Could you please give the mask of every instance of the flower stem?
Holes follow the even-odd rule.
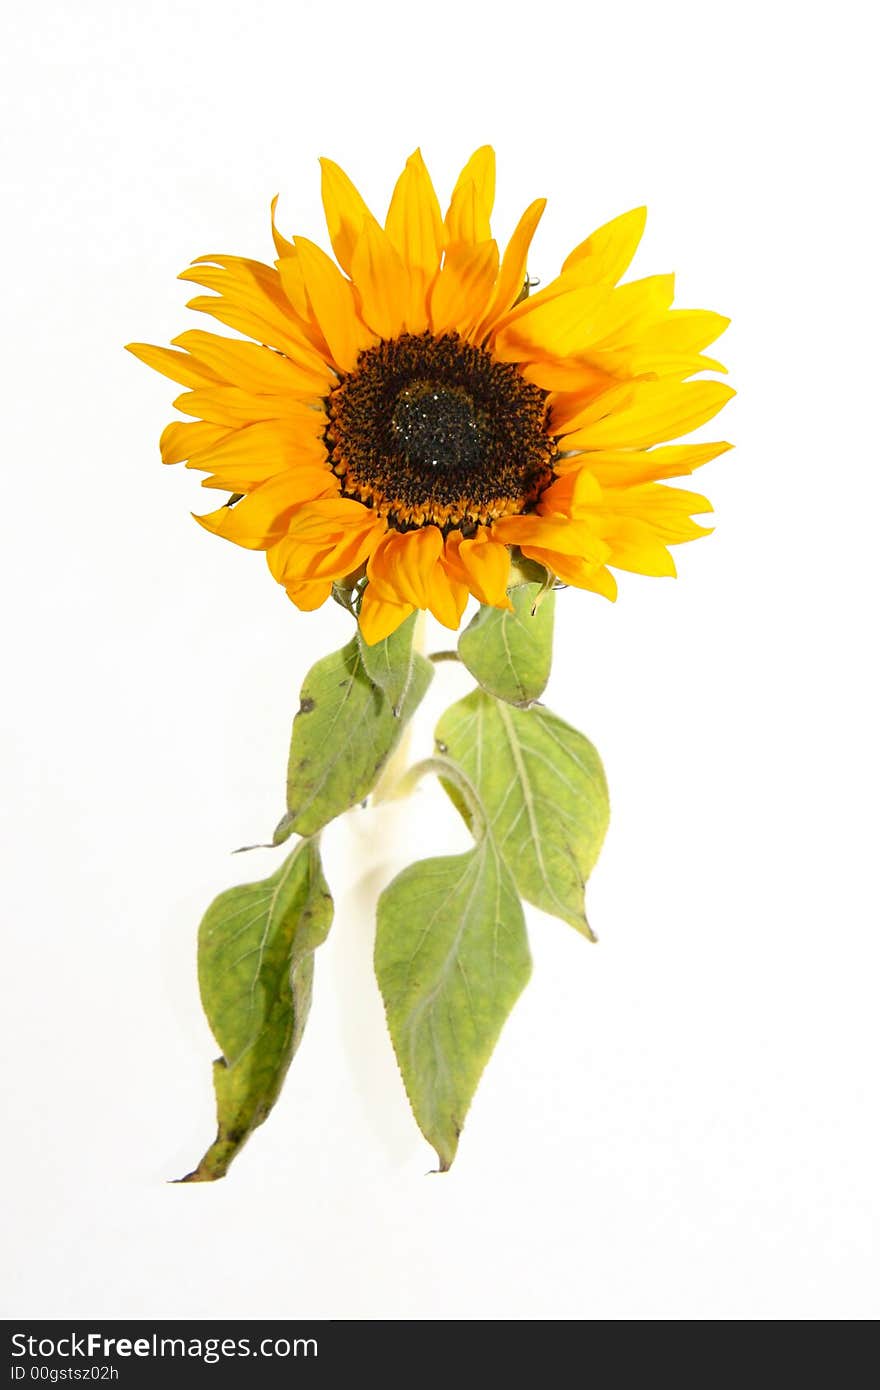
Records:
[[[470,814],[470,828],[476,842],[482,841],[488,830],[486,815],[476,789],[461,767],[450,759],[442,755],[434,755],[414,764],[397,784],[393,794],[395,799],[405,797],[411,793],[424,775],[431,774],[454,783],[460,792]]]

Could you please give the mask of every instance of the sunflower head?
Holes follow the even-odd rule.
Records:
[[[355,496],[400,531],[428,525],[468,535],[503,516],[522,513],[551,481],[555,445],[546,428],[546,392],[526,381],[513,365],[496,361],[490,353],[453,333],[436,336],[427,332],[417,335],[405,333],[361,353],[356,370],[343,378],[330,394],[328,440],[330,462],[340,478],[344,495]]]
[[[181,277],[212,291],[189,302],[241,336],[186,331],[170,349],[132,343],[135,355],[187,388],[174,404],[190,420],[171,423],[160,438],[163,462],[182,462],[207,474],[203,484],[232,494],[222,507],[197,518],[206,529],[248,548],[266,551],[271,572],[299,608],[315,609],[339,583],[352,594],[365,640],[379,642],[419,607],[456,629],[470,594],[486,605],[510,608],[511,553],[541,565],[554,579],[615,598],[614,568],[658,576],[676,573],[669,546],[707,533],[692,517],[712,509],[704,496],[666,484],[725,451],[727,443],[670,444],[716,415],[733,391],[703,374],[725,370],[704,352],[728,323],[710,311],[672,309],[673,277],[662,275],[620,284],[644,230],[645,209],[636,209],[601,227],[572,251],[558,277],[537,293],[528,294],[527,256],[545,200],[530,204],[501,256],[490,227],[494,190],[494,153],[483,146],[459,175],[445,218],[419,151],[408,160],[381,225],[338,165],[322,159],[322,193],[335,261],[304,236],[288,241],[271,223],[277,256],[273,266],[235,256],[200,257]]]

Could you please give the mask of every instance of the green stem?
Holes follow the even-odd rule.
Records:
[[[474,839],[478,843],[484,839],[488,831],[488,822],[478,792],[469,778],[458,764],[441,755],[435,755],[421,761],[410,768],[395,788],[395,798],[401,798],[411,793],[423,776],[432,773],[440,778],[453,782],[461,792],[470,813],[471,829]]]
[[[461,661],[457,650],[441,650],[441,651],[430,653],[428,658],[432,663],[436,664],[449,661]]]

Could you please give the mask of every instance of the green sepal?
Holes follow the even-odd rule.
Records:
[[[537,700],[545,689],[550,674],[554,620],[555,594],[545,583],[533,582],[512,588],[509,594],[513,607],[512,612],[482,605],[459,639],[458,652],[463,663],[485,691],[508,703],[523,707]]]
[[[198,965],[201,1000],[222,1056],[213,1064],[218,1129],[216,1138],[196,1168],[181,1181],[211,1181],[221,1178],[254,1129],[264,1122],[273,1107],[303,1033],[311,1003],[314,950],[327,938],[334,906],[323,874],[317,842],[303,839],[269,879],[229,889],[217,897],[205,913],[199,930]]]

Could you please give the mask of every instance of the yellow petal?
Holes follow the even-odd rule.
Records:
[[[409,274],[386,232],[374,220],[365,224],[355,247],[351,264],[352,278],[359,296],[361,317],[381,339],[394,339],[404,330],[409,305],[410,285]]]
[[[674,377],[680,380],[704,372],[727,373],[727,368],[719,361],[702,354],[688,353],[678,353],[652,349],[639,345],[626,353],[626,370],[628,375],[659,378]]]
[[[267,481],[234,506],[225,506],[211,513],[194,517],[204,529],[246,548],[255,549],[266,549],[285,534],[291,516],[304,499],[297,496],[293,478],[285,476]]]
[[[674,296],[675,280],[672,274],[647,277],[612,289],[590,326],[581,351],[587,354],[600,350],[607,350],[641,341],[643,334],[668,312]]]
[[[296,422],[306,433],[320,432],[323,427],[321,414],[294,396],[256,395],[233,386],[223,385],[192,391],[179,396],[174,403],[176,408],[187,414],[200,417],[209,422],[232,426],[248,424],[261,420],[285,419]]]
[[[384,524],[367,508],[351,499],[329,498],[307,503],[296,511],[290,519],[286,536],[269,556],[272,572],[279,581],[286,584],[308,580],[341,579],[362,565],[379,541],[384,531]]]
[[[308,350],[320,358],[320,370],[327,371],[327,363],[332,363],[332,354],[322,331],[314,315],[307,291],[300,257],[295,246],[291,246],[291,251],[276,262],[282,291],[296,324],[297,329],[309,346]]]
[[[276,461],[265,459],[261,461],[249,459],[238,468],[231,464],[213,467],[191,460],[186,466],[190,468],[211,468],[210,475],[202,479],[201,487],[237,493],[251,492],[263,483],[282,475],[286,470]],[[339,485],[335,475],[323,464],[305,461],[300,461],[296,466],[298,488],[302,491],[304,501],[338,495]]]
[[[585,396],[580,390],[551,392],[547,402],[550,422],[550,432],[558,436],[563,436],[568,432],[600,419],[630,404],[635,398],[640,383],[632,381],[615,381],[614,385],[599,393],[590,392]]]
[[[487,144],[477,149],[464,167],[460,176],[462,181],[472,178],[476,186],[487,219],[491,218],[495,200],[496,172],[496,158],[494,148]]]
[[[458,546],[458,557],[466,576],[469,589],[481,603],[504,609],[511,609],[512,605],[507,593],[510,574],[510,555],[507,545],[493,539],[490,531],[480,527],[474,538],[462,540]]]
[[[468,600],[469,592],[468,586],[457,579],[444,565],[441,558],[435,565],[432,571],[428,587],[428,599],[427,606],[435,618],[444,626],[453,630],[457,629]]]
[[[676,567],[671,555],[649,526],[633,518],[622,520],[607,537],[610,550],[609,563],[617,568],[654,577],[676,577]]]
[[[525,304],[515,319],[511,319],[496,337],[496,350],[511,360],[531,360],[543,355],[569,371],[582,362],[592,364],[600,369],[615,371],[628,366],[626,352],[620,352],[634,342],[639,343],[643,325],[655,323],[671,304],[674,292],[674,276],[666,275],[649,277],[614,289],[604,285],[575,285],[568,276],[568,289],[540,303],[535,301],[530,312]],[[559,358],[578,358],[578,363],[567,361],[559,364]]]
[[[336,497],[339,493],[339,481],[325,465],[309,461],[299,460],[292,465],[280,466],[277,461],[266,461],[261,465],[249,459],[237,474],[231,464],[224,467],[214,466],[215,477],[203,480],[203,487],[221,487],[229,491],[254,493],[257,489],[270,482],[278,484],[293,506],[312,502],[319,499]],[[195,466],[191,461],[189,467]]]
[[[384,598],[380,597],[375,585],[368,583],[362,595],[358,619],[362,637],[368,645],[373,645],[391,635],[410,615],[414,610],[411,604],[392,602]]]
[[[660,381],[636,383],[631,401],[601,418],[579,425],[564,438],[565,449],[603,449],[640,448],[674,439],[698,427],[713,417],[735,393],[732,388],[723,383],[707,381],[685,383]],[[600,409],[604,396],[591,409]]]
[[[426,280],[430,280],[439,267],[444,242],[443,225],[438,200],[420,151],[416,150],[407,161],[406,166],[395,187],[386,221],[386,230],[394,246],[407,266],[421,271]]]
[[[292,245],[290,252],[278,259],[277,266],[280,282],[285,295],[296,317],[303,329],[312,321],[310,305],[301,263],[296,247]]]
[[[328,496],[338,491],[338,481],[326,463],[326,450],[321,440],[304,437],[284,424],[272,421],[255,423],[226,435],[222,441],[191,456],[187,467],[207,472],[214,476],[202,486],[224,487],[231,492],[249,492],[268,478],[292,469],[320,469],[324,480],[324,485],[315,489],[313,495],[318,496],[323,490]]]
[[[183,352],[142,343],[132,343],[127,345],[126,349],[146,364],[177,383],[195,388],[220,384],[222,379],[206,365],[200,364]]]
[[[286,593],[293,603],[302,611],[313,611],[323,605],[330,595],[332,584],[328,579],[323,581],[308,581],[290,584],[286,586]]]
[[[478,342],[491,330],[500,316],[509,310],[523,290],[527,274],[527,257],[533,236],[546,205],[546,199],[541,198],[532,203],[522,216],[508,244],[503,257],[497,283],[488,312],[476,331],[475,338]]]
[[[274,244],[279,257],[283,258],[295,254],[293,243],[283,236],[277,229],[275,218],[277,204],[279,199],[277,194],[271,201],[270,214],[271,230]]]
[[[344,578],[360,568],[368,558],[377,543],[378,531],[371,529],[342,537],[329,548],[318,550],[296,546],[295,540],[287,571],[292,578],[298,576],[309,580],[325,579],[338,580]]]
[[[732,447],[726,441],[694,445],[669,445],[647,450],[594,451],[558,462],[557,469],[565,471],[588,464],[590,472],[602,486],[627,486],[689,474],[698,467],[712,460]]]
[[[367,572],[370,582],[376,584],[378,594],[387,600],[408,603],[417,608],[429,608],[431,578],[443,548],[442,534],[436,526],[427,526],[408,532],[389,532],[380,543],[369,561]]]
[[[178,346],[187,350],[199,364],[209,369],[220,379],[256,394],[281,394],[296,393],[313,395],[319,398],[326,393],[333,376],[330,370],[317,354],[313,355],[311,369],[304,369],[280,353],[258,343],[247,343],[198,330],[188,330],[172,341]]]
[[[580,286],[567,275],[560,275],[536,291],[522,298],[505,313],[500,316],[493,328],[493,337],[497,338],[501,331],[516,324],[519,319],[533,313],[538,309],[563,295],[567,295]]]
[[[329,257],[316,245],[304,237],[296,237],[296,246],[311,307],[336,363],[344,371],[352,371],[356,365],[359,352],[375,343],[375,335],[368,330],[356,313],[352,286]]]
[[[220,296],[197,296],[187,302],[187,307],[209,315],[225,325],[268,346],[279,349],[294,361],[305,352],[311,355],[312,347],[300,333],[296,325],[290,322],[287,329],[282,329],[275,323],[262,318],[251,310]],[[313,381],[320,390],[320,378],[316,376]]]
[[[577,407],[582,410],[585,398],[589,400],[619,384],[619,379],[594,363],[586,363],[573,358],[567,361],[553,362],[542,360],[526,363],[521,366],[521,373],[525,380],[549,392],[577,393],[578,398]]]
[[[200,257],[177,277],[187,282],[199,284],[220,294],[230,303],[247,310],[262,320],[275,326],[279,331],[299,335],[303,331],[291,314],[291,306],[284,293],[278,271],[273,267],[245,258],[222,255]]]
[[[630,264],[643,234],[647,215],[646,207],[639,207],[604,224],[573,250],[563,264],[563,272],[571,272],[583,284],[615,284],[625,272]]]
[[[588,560],[535,546],[522,546],[522,553],[527,557],[533,559],[558,576],[564,583],[595,592],[614,602],[617,595],[617,585],[614,577],[604,565],[598,565]]]
[[[672,310],[645,334],[646,345],[655,348],[673,349],[679,352],[700,351],[716,340],[730,324],[730,319],[720,314],[706,310]]]
[[[298,316],[284,290],[278,270],[260,263],[230,256],[199,257],[179,278],[200,284],[221,296],[217,301],[201,296],[190,302],[190,306],[211,314],[228,325],[263,343],[280,349],[295,361],[314,367],[314,352],[322,346],[315,343],[313,330],[305,317]],[[205,264],[213,260],[218,264]]]
[[[608,287],[587,285],[568,288],[561,292],[524,301],[515,319],[508,316],[494,337],[494,353],[503,361],[531,361],[540,356],[558,359],[580,352],[589,341],[592,322],[597,321],[610,292]]]
[[[374,512],[354,499],[340,498],[330,501],[320,502],[302,510],[291,527],[291,534],[295,533],[297,538],[308,544],[331,543],[355,531],[359,532],[379,524]]]
[[[256,412],[258,408],[253,398],[229,386],[217,386],[211,389],[194,390],[178,396],[174,402],[175,408],[186,414],[232,429],[255,421],[258,417]]]
[[[228,427],[197,421],[182,422],[176,421],[171,423],[164,429],[160,438],[160,452],[163,464],[173,464],[181,462],[204,449],[208,449],[231,436]]]
[[[438,335],[457,331],[464,337],[468,336],[475,323],[484,313],[492,293],[499,264],[497,244],[493,241],[486,241],[473,246],[460,244],[451,246],[447,251],[442,270],[435,280],[430,296],[430,321],[433,332]]]
[[[254,259],[226,254],[209,254],[195,258],[190,267],[181,273],[178,278],[221,290],[233,286],[256,307],[264,300],[284,311],[284,298],[281,292],[277,271],[273,267]]]
[[[321,188],[325,215],[331,242],[337,261],[347,273],[352,274],[352,259],[355,247],[365,225],[377,224],[360,194],[350,179],[336,163],[323,157],[320,161],[322,174]]]
[[[445,222],[449,245],[463,244],[470,245],[479,240],[488,240],[490,235],[488,221],[482,213],[477,188],[471,180],[457,188],[450,205]]]
[[[472,243],[491,239],[490,221],[495,201],[496,163],[494,149],[487,144],[476,150],[465,165],[457,180],[445,221],[449,243],[463,242]]]
[[[593,526],[585,521],[532,514],[501,518],[492,524],[492,532],[497,539],[509,544],[515,544],[522,547],[535,546],[548,550],[555,550],[563,554],[577,555],[595,564],[603,564],[608,556],[608,547],[597,534]]]
[[[539,500],[538,511],[541,516],[560,515],[575,518],[589,517],[602,504],[602,491],[589,466],[591,455],[584,455],[580,457],[581,468],[563,475],[544,491]]]
[[[694,539],[709,533],[710,529],[699,525],[691,519],[693,515],[712,512],[711,503],[702,495],[689,490],[674,488],[658,483],[649,483],[633,487],[604,490],[601,506],[607,518],[611,518],[615,528],[622,519],[632,519],[650,528],[653,535],[665,544],[675,544]]]
[[[326,448],[322,436],[321,416],[318,416],[318,424],[305,430],[299,422],[285,419],[258,421],[224,435],[223,439],[212,444],[205,444],[202,449],[190,454],[191,462],[196,466],[205,468],[229,462],[243,463],[249,458],[257,460],[275,458],[279,468],[301,461],[326,461]],[[313,417],[318,412],[309,412]]]

